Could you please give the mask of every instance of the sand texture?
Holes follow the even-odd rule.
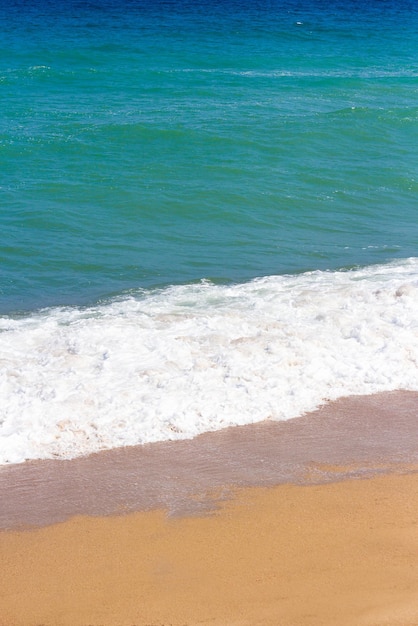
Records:
[[[366,433],[359,439],[345,422],[343,446],[329,449],[328,463],[305,452],[305,464],[300,456],[292,485],[281,469],[271,481],[246,480],[234,487],[232,478],[226,478],[227,490],[216,480],[198,490],[190,473],[193,494],[181,490],[180,507],[155,507],[148,500],[142,511],[130,512],[133,504],[128,493],[128,513],[116,516],[115,511],[79,511],[84,497],[87,503],[89,487],[81,499],[64,492],[58,497],[50,472],[46,481],[55,501],[46,512],[33,512],[38,526],[22,531],[17,519],[10,529],[13,498],[22,516],[28,478],[39,465],[3,470],[0,494],[8,509],[8,530],[0,531],[0,626],[180,626],[206,624],[217,626],[418,626],[418,464],[412,441],[416,430],[417,394],[390,394],[379,398],[355,400],[370,415]],[[373,433],[379,427],[377,404],[383,402],[387,417],[379,423],[386,441],[394,441],[391,451],[380,443],[372,464],[358,450],[375,449]],[[225,454],[235,436],[224,432],[217,445]],[[401,439],[396,424],[396,408],[402,404],[405,409]],[[288,435],[287,448],[305,439],[299,433],[295,439]],[[38,483],[40,508],[45,508],[46,496]],[[403,462],[400,452],[407,439],[410,446]],[[60,502],[65,513],[61,522],[55,519]],[[112,483],[105,471],[104,494]],[[183,506],[186,499],[206,506]],[[58,471],[57,480],[62,486],[64,478]],[[264,446],[263,459],[271,466]],[[118,480],[124,473],[117,465]],[[217,465],[213,478],[222,470]],[[48,525],[48,511],[54,523]],[[104,466],[110,457],[102,456]]]

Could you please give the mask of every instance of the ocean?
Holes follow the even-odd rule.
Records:
[[[43,458],[70,458],[113,447],[182,438],[238,424],[294,418],[339,397],[399,389],[418,390],[418,4],[404,0],[339,1],[265,0],[139,0],[51,1],[4,0],[0,8],[0,464]]]

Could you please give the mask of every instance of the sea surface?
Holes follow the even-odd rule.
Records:
[[[70,458],[106,448],[192,436],[231,425],[293,418],[339,397],[400,389],[418,390],[418,3],[406,0],[335,1],[317,0],[142,0],[49,1],[3,0],[0,13],[0,464],[39,458]]]

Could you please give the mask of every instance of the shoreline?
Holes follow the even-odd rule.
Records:
[[[118,448],[68,460],[47,460],[31,461],[21,464],[0,466],[0,529],[27,528],[41,526],[63,521],[74,515],[106,515],[163,509],[170,515],[200,514],[216,506],[216,500],[209,493],[217,492],[228,498],[229,490],[241,487],[331,482],[352,477],[364,477],[391,471],[399,465],[418,465],[418,430],[415,425],[418,412],[418,391],[396,391],[367,396],[352,396],[324,405],[312,413],[287,421],[268,421],[206,433],[193,439],[161,442],[130,447]]]
[[[347,398],[319,409],[315,413],[287,422],[271,422],[208,433],[193,440],[150,445],[140,448],[115,450],[72,461],[42,461],[0,468],[0,552],[2,565],[0,579],[0,626],[186,626],[211,623],[215,626],[410,626],[418,624],[418,603],[416,599],[418,510],[418,392],[394,392],[375,396]]]

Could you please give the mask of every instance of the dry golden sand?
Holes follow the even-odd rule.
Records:
[[[1,563],[0,600],[0,625],[5,626],[175,626],[206,624],[214,626],[326,626],[405,626],[418,624],[418,475],[410,468],[410,472],[318,485],[239,488],[232,500],[222,503],[218,510],[207,516],[174,518],[157,511],[107,517],[75,517],[65,522],[29,531],[5,531],[0,534]]]

